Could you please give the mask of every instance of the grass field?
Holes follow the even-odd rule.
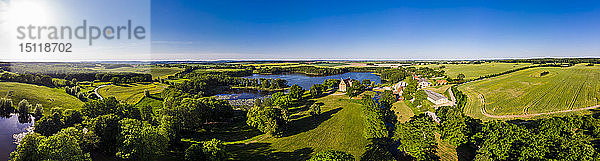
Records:
[[[410,107],[408,107],[404,101],[398,101],[393,104],[391,109],[397,116],[399,122],[404,122],[409,121],[412,116],[414,116],[414,114]]]
[[[9,99],[10,97],[15,105],[23,99],[27,99],[29,103],[34,104],[42,104],[44,108],[44,113],[48,113],[51,111],[48,109],[55,107],[60,107],[68,109],[79,109],[83,104],[83,102],[73,96],[66,94],[64,90],[42,86],[21,83],[11,82],[0,82],[0,96],[4,98],[9,91],[10,91]]]
[[[466,79],[477,78],[481,76],[489,75],[490,74],[494,74],[506,71],[513,69],[529,66],[533,64],[525,63],[484,63],[482,64],[441,64],[437,65],[437,64],[424,65],[416,66],[417,67],[423,67],[438,68],[441,66],[446,66],[441,70],[444,70],[447,75],[451,78],[456,78],[462,72],[466,77]]]
[[[322,114],[318,116],[309,116],[304,106],[290,109],[290,111],[294,111],[291,117],[292,119],[288,131],[283,137],[277,138],[271,137],[264,135],[256,135],[251,138],[227,143],[234,146],[232,153],[236,159],[245,160],[260,160],[264,159],[273,160],[307,160],[311,153],[316,153],[325,150],[333,149],[347,152],[353,155],[357,158],[364,152],[364,148],[367,144],[367,141],[363,135],[364,121],[364,117],[361,110],[361,105],[354,103],[343,95],[330,95],[316,99],[313,101],[325,103],[322,107]]]
[[[469,99],[465,109],[465,113],[478,118],[491,119],[482,114],[482,108],[485,108],[485,112],[492,115],[521,115],[552,112],[582,108],[600,104],[600,67],[596,66],[592,67],[581,65],[563,68],[553,67],[534,68],[516,72],[501,76],[472,82],[459,86],[459,89],[468,95]],[[547,70],[549,74],[542,76],[539,74]]]
[[[111,85],[98,89],[98,93],[103,97],[114,97],[118,100],[130,104],[135,104],[139,102],[144,96],[144,91],[147,90],[152,94],[159,93],[168,86],[163,84],[157,83],[135,83],[133,84]]]

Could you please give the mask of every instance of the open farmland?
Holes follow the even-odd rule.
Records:
[[[465,109],[465,113],[478,118],[487,119],[491,117],[500,118],[531,117],[568,112],[585,112],[588,110],[577,110],[579,109],[594,106],[600,104],[600,68],[596,66],[592,67],[581,65],[563,68],[554,67],[532,68],[489,79],[482,80],[469,83],[459,86],[459,89],[468,95],[469,99]],[[542,76],[541,72],[550,72]]]
[[[103,97],[114,97],[118,100],[130,104],[135,104],[139,102],[144,96],[144,91],[147,90],[152,94],[159,93],[167,87],[166,85],[158,83],[135,83],[133,84],[111,85],[98,89],[98,93]]]
[[[533,64],[525,63],[483,63],[481,64],[439,64],[421,65],[415,67],[421,67],[438,68],[444,65],[443,69],[447,75],[451,78],[456,78],[461,72],[466,76],[466,79],[472,79],[491,74],[499,73],[513,69],[530,66]]]
[[[12,82],[0,82],[0,96],[5,97],[9,93],[9,98],[13,100],[14,105],[18,104],[22,99],[27,99],[29,103],[34,104],[42,104],[45,110],[43,112],[48,113],[51,111],[48,109],[55,107],[60,107],[68,109],[78,109],[84,104],[80,100],[64,92],[64,90],[29,84]]]

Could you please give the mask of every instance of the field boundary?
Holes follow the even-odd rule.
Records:
[[[492,115],[486,112],[485,107],[485,99],[483,95],[479,94],[479,97],[483,105],[481,109],[481,112],[484,116],[492,118],[527,118],[544,115],[548,115],[562,113],[578,111],[587,110],[598,108],[600,107],[600,105],[591,106],[582,108],[565,110],[549,112],[537,113],[533,114],[513,115]]]

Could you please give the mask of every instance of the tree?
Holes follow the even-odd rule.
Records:
[[[134,119],[126,118],[118,122],[121,124],[121,132],[119,136],[120,143],[121,143],[116,154],[118,157],[127,160],[153,160],[158,158],[163,155],[166,151],[169,142],[168,137],[161,133],[159,129],[147,123]]]
[[[16,110],[20,113],[23,114],[29,114],[31,109],[32,109],[32,105],[25,99],[24,99],[19,102]]]
[[[191,146],[186,149],[185,154],[185,159],[189,161],[196,161],[207,160],[206,157],[206,156],[203,151],[203,145],[199,144],[192,144]]]
[[[0,98],[0,111],[2,114],[3,115],[10,115],[14,110],[13,103],[11,99],[5,98]]]
[[[325,87],[321,84],[313,84],[310,89],[310,93],[313,98],[316,98],[322,95],[325,89]]]
[[[118,142],[117,141],[119,135],[121,130],[121,126],[119,123],[120,118],[116,115],[112,114],[107,114],[109,115],[104,115],[91,119],[86,127],[97,135],[99,139],[98,144],[98,149],[99,149],[105,152],[114,154],[116,151]]]
[[[119,109],[121,105],[116,99],[115,97],[111,97],[100,100],[93,100],[85,103],[82,108],[81,111],[82,114],[90,118],[94,118],[103,115],[112,114],[116,113],[117,109]]]
[[[277,106],[284,108],[290,107],[292,103],[292,99],[290,95],[287,95],[282,92],[278,92],[276,93],[271,95],[273,102],[274,105]]]
[[[423,90],[418,90],[415,94],[415,99],[413,103],[415,103],[417,105],[421,105],[424,100],[426,100],[427,96],[426,92]]]
[[[467,77],[464,75],[466,74],[461,73],[459,75],[458,73],[457,79],[462,80]]]
[[[45,159],[41,160],[70,160],[74,161],[87,160],[91,160],[89,153],[84,153],[79,144],[80,142],[79,138],[68,133],[68,130],[64,130],[56,134],[48,137],[42,141],[38,147],[39,152],[40,156],[44,156]]]
[[[366,86],[370,86],[372,82],[370,81],[372,80],[367,79],[363,79],[362,82],[362,84]]]
[[[360,160],[363,161],[395,161],[394,157],[388,149],[388,144],[390,141],[386,139],[369,139],[369,143],[365,148],[365,152],[361,155]]]
[[[285,123],[286,123],[281,109],[277,108],[269,107],[254,107],[247,111],[247,119],[246,123],[250,126],[256,128],[260,131],[269,135],[278,136],[282,134]]]
[[[310,161],[354,161],[354,156],[348,153],[340,151],[332,150],[328,150],[326,151],[322,151],[312,156],[309,160]]]
[[[60,112],[52,112],[51,115],[45,116],[35,122],[35,132],[39,133],[45,136],[49,136],[54,134],[64,127],[65,127],[64,123],[62,120],[62,116]]]
[[[395,94],[390,90],[385,90],[387,91],[384,91],[380,100],[380,101],[384,107],[388,108],[388,109],[392,107],[392,104],[396,102],[398,100]]]
[[[38,152],[38,146],[40,143],[44,138],[44,137],[37,133],[30,133],[25,136],[20,142],[15,151],[11,152],[10,155],[11,160],[16,161],[27,161],[42,160],[43,155],[42,157]]]
[[[321,106],[324,104],[322,103],[315,103],[311,105],[309,109],[310,116],[311,115],[320,115],[321,113]]]
[[[215,161],[222,161],[226,159],[227,157],[227,153],[224,146],[223,141],[213,138],[213,139],[209,141],[205,141],[203,144],[203,148],[202,150],[204,153],[208,160]]]
[[[291,98],[296,99],[301,99],[305,91],[304,89],[296,84],[295,84],[291,86],[289,92],[289,96],[290,94]]]
[[[121,83],[121,79],[118,77],[112,77],[110,80],[110,82],[114,83],[112,84],[117,84]]]
[[[417,160],[433,160],[438,158],[436,155],[437,148],[437,144],[434,133],[436,131],[436,127],[433,122],[429,117],[424,114],[420,114],[412,118],[409,122],[397,124],[394,136],[394,139],[400,142],[400,147],[399,145],[398,150],[403,151]]]

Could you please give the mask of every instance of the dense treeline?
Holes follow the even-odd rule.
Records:
[[[395,160],[390,149],[393,145],[391,139],[395,126],[396,122],[396,116],[390,109],[392,104],[398,100],[396,98],[391,91],[386,91],[378,98],[371,95],[363,95],[361,101],[363,114],[366,118],[365,121],[364,136],[369,140],[369,144],[365,149],[366,151],[361,155],[360,160],[371,160],[375,161],[386,160]]]
[[[220,74],[218,75],[199,75],[191,78],[180,83],[174,83],[168,88],[174,88],[182,91],[186,93],[195,94],[202,96],[211,96],[229,88],[233,86],[236,87],[252,87],[268,89],[282,89],[288,87],[286,80],[282,79],[254,79],[235,77],[227,76],[229,75]]]
[[[66,74],[27,74],[29,73],[20,74],[9,72],[0,73],[0,80],[40,85],[44,86],[53,87],[57,87],[70,86],[74,85],[79,81],[92,81],[96,80],[108,82],[109,81],[114,81],[118,79],[117,83],[151,82],[153,77],[149,74],[129,73],[88,73]]]

